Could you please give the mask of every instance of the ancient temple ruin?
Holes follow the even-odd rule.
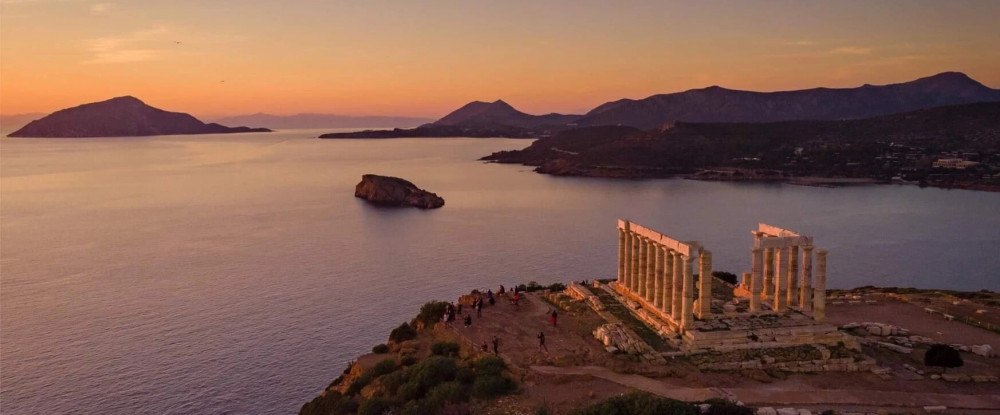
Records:
[[[825,323],[826,251],[815,249],[813,238],[763,223],[753,232],[750,272],[744,272],[742,280],[736,287],[712,276],[712,253],[698,241],[683,241],[626,220],[619,220],[617,225],[619,239],[617,279],[608,287],[625,301],[639,318],[684,351],[710,350],[723,351],[747,348],[763,348],[813,344],[837,345],[851,342],[835,327]],[[816,255],[814,278],[813,255],[814,251]]]

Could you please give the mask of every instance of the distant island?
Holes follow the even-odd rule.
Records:
[[[40,119],[32,121],[20,129],[8,135],[10,137],[52,137],[116,137],[191,134],[211,134],[257,132],[272,132],[266,128],[230,127],[214,123],[204,123],[189,114],[165,111],[148,105],[133,96],[123,96],[104,101],[86,104],[57,111]]]
[[[517,110],[503,101],[469,103],[435,122],[410,129],[377,130],[324,134],[319,138],[484,137],[527,138],[545,138],[563,131],[580,127],[623,126],[646,130],[658,129],[676,122],[753,123],[792,121],[860,119],[951,105],[1000,101],[1000,90],[992,89],[959,72],[947,72],[907,82],[880,86],[866,85],[854,88],[817,88],[793,91],[763,92],[733,90],[715,86],[675,93],[655,95],[640,100],[622,99],[602,104],[583,115],[563,114],[531,115]]]
[[[242,115],[218,118],[211,120],[224,125],[266,125],[271,128],[282,129],[348,128],[363,128],[367,127],[400,128],[416,127],[433,121],[432,119],[413,117],[391,116],[352,116],[332,114],[304,113],[289,115],[277,115],[261,113]]]
[[[872,118],[838,121],[792,121],[768,123],[701,123],[679,122],[652,131],[623,126],[587,127],[564,131],[552,137],[537,140],[525,149],[496,152],[481,160],[536,166],[535,172],[555,175],[626,178],[650,178],[683,175],[689,178],[712,180],[800,180],[804,177],[841,178],[837,180],[802,181],[806,184],[835,184],[856,183],[858,179],[881,182],[909,182],[945,187],[1000,191],[1000,101],[943,107]]]

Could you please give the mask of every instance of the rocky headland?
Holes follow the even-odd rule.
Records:
[[[371,203],[382,206],[395,206],[399,207],[410,206],[425,209],[441,208],[444,204],[444,199],[435,194],[419,188],[409,181],[396,177],[365,174],[357,185],[355,191],[355,197],[364,199]]]
[[[701,353],[688,353],[673,346],[626,301],[622,302],[608,288],[607,281],[542,286],[533,282],[518,286],[519,300],[515,305],[511,291],[476,289],[453,302],[433,301],[425,304],[411,321],[402,323],[388,335],[388,340],[350,363],[340,376],[301,409],[300,414],[610,414],[773,415],[971,412],[995,410],[1000,403],[996,388],[1000,368],[994,348],[1000,338],[997,322],[1000,295],[987,290],[972,292],[866,287],[849,290],[829,290],[828,318],[860,348],[803,346]],[[944,366],[926,358],[930,349],[947,345],[957,350],[965,364]],[[495,302],[485,301],[480,316],[472,305],[475,299],[493,295]],[[548,318],[554,309],[559,312],[557,326]],[[618,347],[607,347],[608,338],[619,339]],[[798,370],[796,364],[809,364],[810,370]],[[545,347],[540,346],[539,333],[545,334]],[[494,335],[498,341],[497,353],[492,349]]]
[[[204,123],[189,114],[165,111],[148,105],[133,96],[123,96],[104,101],[86,104],[57,111],[40,119],[32,121],[20,129],[7,136],[14,137],[34,137],[43,138],[122,137],[191,134],[210,134],[260,132],[272,132],[266,128],[229,127],[214,123]]]

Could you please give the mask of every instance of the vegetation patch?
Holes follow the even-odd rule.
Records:
[[[699,415],[697,407],[691,404],[671,399],[659,397],[646,392],[632,392],[610,398],[602,402],[570,412],[575,415]]]

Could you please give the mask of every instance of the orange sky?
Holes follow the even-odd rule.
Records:
[[[1000,1],[770,1],[414,0],[285,0],[169,0],[0,0],[0,114],[46,112],[121,95],[134,95],[154,106],[204,117],[259,112],[283,114],[307,112],[402,115],[438,117],[469,101],[503,99],[527,113],[582,112],[606,101],[718,85],[736,89],[777,90],[819,86],[842,87],[900,82],[945,71],[961,71],[991,87],[1000,87]]]

